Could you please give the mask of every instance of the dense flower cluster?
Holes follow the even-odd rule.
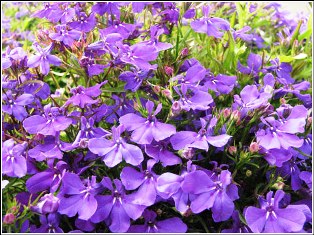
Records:
[[[312,26],[310,17],[302,15],[297,19],[290,20],[277,3],[263,4],[239,2],[234,3],[110,2],[57,2],[53,3],[8,3],[4,4],[2,42],[2,138],[3,232],[61,233],[96,232],[180,233],[191,232],[251,232],[258,233],[311,232],[312,214],[312,144],[311,49]]]

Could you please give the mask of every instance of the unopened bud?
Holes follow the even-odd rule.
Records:
[[[166,75],[171,76],[172,76],[174,71],[172,67],[168,66],[166,66],[165,65],[164,70],[166,74]]]
[[[166,89],[162,91],[162,94],[168,98],[169,98],[173,97],[171,95],[171,91],[167,89]]]
[[[231,118],[237,121],[240,120],[241,116],[240,111],[238,110],[234,110],[231,115]]]
[[[280,98],[280,104],[286,104],[286,100],[284,98]]]
[[[189,52],[188,48],[183,48],[182,52],[181,50],[181,55],[184,57],[188,56]]]
[[[184,148],[182,152],[182,157],[186,159],[190,159],[193,158],[194,154],[195,154],[195,150],[192,148],[191,148],[187,147],[189,148]]]
[[[59,206],[59,203],[60,199],[56,197],[51,193],[44,195],[40,200],[37,205],[38,206],[33,207],[34,210],[42,214],[53,213],[57,211]]]
[[[249,149],[250,153],[254,153],[258,152],[259,148],[259,146],[257,142],[252,142],[250,145]]]
[[[159,94],[161,91],[160,86],[156,85],[153,87],[153,91],[157,94]]]
[[[272,185],[272,188],[279,190],[282,190],[284,188],[285,184],[284,182],[278,181],[280,182],[276,182],[276,183]]]
[[[179,115],[182,109],[182,108],[179,102],[177,101],[175,101],[172,105],[171,110],[173,115],[175,116]]]
[[[13,224],[15,219],[15,215],[11,213],[9,213],[5,215],[3,221],[4,224]]]
[[[84,149],[88,147],[88,139],[84,138],[82,139],[81,139],[79,143],[79,147]]]
[[[232,155],[234,155],[237,151],[237,150],[236,146],[229,146],[228,148],[228,152]]]
[[[162,210],[161,209],[157,209],[156,212],[156,213],[159,217],[162,213]]]
[[[248,170],[246,172],[246,176],[249,177],[252,175],[252,171]]]
[[[231,114],[231,110],[227,108],[223,109],[222,113],[224,118],[228,118]]]
[[[306,125],[307,127],[311,126],[312,122],[312,117],[308,117],[307,120],[307,124]]]
[[[189,208],[182,214],[184,217],[188,217],[193,214],[192,210]]]

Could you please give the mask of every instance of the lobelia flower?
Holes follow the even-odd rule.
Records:
[[[66,117],[61,114],[61,109],[56,107],[51,107],[51,104],[49,104],[44,107],[44,114],[42,115],[34,115],[28,118],[23,121],[23,126],[26,131],[31,134],[55,135],[56,135],[57,132],[67,129],[70,124],[72,124],[72,120],[71,119]]]
[[[53,22],[55,23],[59,21],[60,19],[61,23],[61,24],[65,24],[69,22],[74,18],[76,14],[75,13],[75,9],[68,6],[65,4],[69,4],[68,3],[64,3],[63,6],[65,5],[66,5],[65,7],[62,11],[61,9],[56,12],[57,13],[50,14],[49,19]]]
[[[241,114],[245,114],[249,111],[256,109],[262,106],[266,106],[268,104],[268,100],[271,98],[271,94],[265,91],[263,92],[258,91],[258,89],[256,85],[248,85],[244,87],[240,93],[240,97],[239,95],[234,95],[234,99],[235,105],[234,103],[234,108],[239,107],[241,108]]]
[[[110,23],[112,25],[104,29],[99,30],[100,34],[101,34],[102,38],[104,38],[109,35],[118,34],[123,38],[121,39],[126,39],[130,37],[130,36],[134,31],[136,29],[136,25],[132,24],[129,24],[118,21],[120,20],[116,20]]]
[[[118,20],[120,17],[120,12],[119,7],[121,4],[122,3],[108,2],[98,2],[92,6],[92,12],[94,12],[102,16],[103,15],[106,13],[108,13],[108,15],[114,15]]]
[[[238,190],[237,186],[231,183],[232,179],[231,174],[228,170],[222,170],[219,175],[211,174],[211,177],[203,171],[198,170],[193,172],[186,176],[182,184],[182,190],[187,193],[191,193],[196,195],[196,197],[191,203],[191,210],[195,213],[199,213],[207,209],[211,208],[212,212],[212,216],[215,222],[225,221],[230,218],[234,210],[234,205],[233,201],[239,198],[238,195]]]
[[[27,163],[25,158],[23,155],[25,150],[27,146],[27,143],[25,142],[21,144],[15,144],[14,140],[13,139],[9,139],[2,143],[2,173],[8,176],[12,177],[16,177],[20,178],[26,175],[27,171]]]
[[[60,66],[62,62],[59,58],[55,56],[50,54],[54,46],[53,42],[52,44],[51,44],[47,47],[43,49],[36,43],[35,44],[34,42],[33,47],[37,52],[37,54],[30,57],[27,62],[27,66],[30,68],[34,68],[40,66],[40,71],[43,75],[47,75],[49,73],[50,69],[50,64],[52,64],[56,66]]]
[[[107,131],[100,127],[94,127],[94,120],[92,117],[87,120],[84,116],[83,117],[82,115],[80,124],[81,128],[74,141],[72,145],[75,146],[76,146],[80,145],[80,141],[85,140],[83,139],[88,140],[94,138],[99,138],[104,137],[110,135],[110,132]]]
[[[65,25],[57,25],[55,26],[56,32],[52,33],[49,34],[49,37],[54,40],[61,42],[62,42],[66,45],[71,47],[75,41],[76,40],[80,39],[81,35],[81,32],[76,30],[67,30],[67,26]]]
[[[209,17],[209,13],[210,7],[208,6],[203,6],[202,10],[203,12],[203,17],[199,19],[197,19],[191,22],[191,28],[196,32],[201,33],[205,33],[209,36],[212,36],[216,38],[220,38],[224,35],[223,31],[226,31],[230,29],[230,24],[225,20],[220,18],[214,17]]]
[[[122,162],[122,158],[128,163],[132,165],[138,165],[142,162],[144,158],[141,149],[137,146],[126,143],[124,139],[121,136],[125,129],[123,125],[116,127],[112,127],[112,139],[108,140],[103,138],[96,138],[90,139],[88,143],[88,147],[91,152],[103,157],[103,160],[108,167],[113,167]]]
[[[50,16],[54,16],[55,14],[60,12],[60,8],[58,7],[58,3],[54,3],[52,4],[48,3],[44,3],[44,9],[38,11],[33,14],[32,13],[32,17],[45,18],[50,19]]]
[[[153,165],[154,167],[155,161],[153,160],[148,160],[147,165],[147,169],[140,172],[131,167],[124,167],[120,175],[121,181],[124,186],[126,190],[133,190],[137,189],[137,191],[133,193],[134,198],[133,203],[140,205],[149,206],[153,205],[155,203],[157,195],[156,188],[156,180],[158,176],[152,171]]]
[[[33,210],[38,213],[43,214],[53,213],[57,212],[59,205],[60,199],[57,197],[56,197],[51,193],[47,194],[46,194],[40,198],[40,199],[36,206],[33,206],[32,209]]]
[[[284,233],[297,232],[303,229],[303,226],[306,220],[306,218],[301,208],[297,206],[288,206],[285,208],[280,208],[279,203],[283,198],[285,194],[282,190],[277,190],[273,199],[273,192],[271,191],[267,194],[266,199],[260,198],[260,204],[261,208],[251,206],[246,209],[245,214],[245,218],[247,223],[251,230],[255,233],[263,233],[261,232],[270,233]]]
[[[102,94],[101,86],[102,86],[108,82],[106,81],[103,82],[98,84],[94,86],[86,88],[82,86],[80,86],[71,89],[71,93],[74,95],[68,99],[64,106],[67,106],[71,104],[75,106],[80,106],[78,107],[84,108],[89,105],[98,103],[99,101],[98,99],[94,100],[93,97],[97,97]]]
[[[205,87],[207,91],[209,89],[215,91],[217,96],[223,94],[229,94],[233,89],[236,83],[237,77],[235,76],[230,76],[222,74],[218,74],[217,77],[210,73],[209,76],[207,76],[205,77],[206,81],[203,87]]]
[[[167,21],[172,24],[177,24],[180,14],[179,10],[174,3],[170,3],[170,1],[167,6],[165,2],[164,5],[164,7],[167,9],[159,13],[163,16],[163,21],[167,22]]]
[[[284,163],[288,161],[292,158],[293,155],[292,155],[291,151],[283,149],[277,149],[273,148],[275,149],[265,150],[260,150],[262,151],[260,152],[265,154],[264,157],[270,165],[276,165],[277,167],[281,167],[283,163]]]
[[[30,94],[23,94],[17,97],[17,94],[14,98],[10,90],[7,90],[3,95],[3,100],[7,103],[2,105],[2,110],[3,112],[14,116],[17,120],[22,121],[28,116],[28,114],[24,106],[31,104],[34,100],[34,96]]]
[[[153,46],[149,47],[145,45],[137,44],[130,46],[123,44],[122,46],[121,44],[119,55],[120,53],[120,60],[125,63],[133,65],[139,69],[146,70],[146,71],[151,69],[154,70],[157,68],[157,64],[151,65],[149,62],[157,59],[158,53]]]
[[[140,87],[145,78],[146,79],[147,79],[153,76],[153,72],[152,74],[151,71],[147,71],[139,69],[134,68],[132,69],[131,67],[132,73],[131,71],[127,71],[122,73],[119,75],[119,79],[126,82],[126,84],[123,89],[130,90],[133,92],[136,92]]]
[[[306,171],[302,171],[301,173],[300,171],[299,178],[304,181],[310,190],[312,190],[312,172]]]
[[[89,179],[85,180],[82,182],[79,176],[73,173],[66,172],[62,179],[62,184],[60,192],[58,196],[60,200],[58,212],[61,214],[65,214],[70,217],[75,216],[78,212],[78,218],[84,220],[90,219],[92,215],[96,212],[97,208],[97,201],[95,197],[99,191],[101,185],[96,183],[96,176],[92,176],[91,180]]]
[[[247,42],[251,42],[253,39],[253,35],[251,34],[245,34],[250,31],[251,31],[251,27],[247,26],[244,26],[243,28],[233,32],[233,36],[236,41],[237,38],[241,38],[243,41]]]
[[[192,9],[189,9],[184,13],[183,18],[188,19],[194,18],[196,14],[196,10],[194,8],[190,8]]]
[[[107,111],[106,122],[110,123],[114,124],[112,123],[118,122],[119,117],[124,115],[128,113],[133,113],[134,111],[134,107],[133,109],[134,103],[133,101],[126,98],[126,93],[122,93],[122,96],[112,95],[112,99],[116,102],[115,103],[114,105],[107,106],[108,110]]]
[[[79,12],[81,13],[77,14],[77,21],[70,22],[68,25],[73,29],[80,30],[78,31],[84,32],[88,32],[92,30],[93,30],[96,25],[96,20],[95,16],[92,12],[88,17],[85,12]]]
[[[91,218],[91,222],[98,223],[104,220],[109,227],[111,232],[116,232],[120,233],[125,232],[129,229],[130,225],[130,218],[134,220],[138,219],[144,211],[145,206],[139,205],[133,203],[134,198],[131,194],[127,195],[120,180],[116,179],[113,180],[115,187],[115,189],[112,185],[110,178],[106,177],[100,182],[106,189],[110,190],[111,194],[109,195],[97,195],[98,208],[94,215]]]
[[[59,188],[61,181],[62,178],[67,169],[67,164],[63,161],[58,161],[54,167],[53,162],[48,162],[48,168],[45,170],[41,172],[35,174],[26,181],[26,187],[29,192],[33,194],[36,193],[49,189],[50,192],[53,193]]]
[[[213,135],[213,129],[217,122],[217,118],[213,118],[208,122],[204,119],[202,118],[200,119],[201,123],[201,128],[198,133],[190,131],[182,131],[178,132],[170,138],[170,141],[172,145],[174,150],[180,150],[184,148],[193,148],[202,149],[206,151],[208,151],[209,145],[211,145],[217,147],[221,147],[227,144],[227,143],[231,137],[230,135],[225,134],[214,136]]]
[[[146,109],[148,113],[148,117],[146,118],[141,117],[136,114],[132,113],[127,114],[119,118],[120,123],[123,124],[128,131],[133,131],[131,136],[131,140],[139,144],[150,144],[154,140],[158,142],[167,138],[174,134],[177,131],[173,125],[162,123],[157,120],[156,115],[160,112],[162,108],[162,104],[158,104],[158,106],[153,114],[154,103],[149,100],[146,102]]]
[[[173,47],[172,44],[168,43],[159,42],[158,40],[159,36],[163,34],[164,33],[164,29],[158,27],[154,25],[153,24],[150,28],[150,40],[141,42],[137,44],[139,44],[145,46],[153,46],[157,52],[158,52],[169,49]]]
[[[60,221],[60,215],[57,213],[50,213],[52,214],[45,215],[41,215],[40,218],[41,226],[38,228],[37,229],[35,225],[32,225],[30,228],[30,232],[33,233],[63,233],[63,230],[59,227]]]
[[[169,141],[160,141],[158,142],[154,141],[150,144],[149,145],[145,145],[145,151],[148,156],[152,158],[157,162],[161,161],[162,166],[164,166],[164,167],[173,165],[180,164],[182,163],[181,159],[168,149],[168,145]]]
[[[94,59],[88,58],[90,57],[83,56],[80,60],[79,62],[82,67],[84,68],[87,73],[89,77],[91,77],[95,75],[100,75],[98,74],[104,73],[104,69],[109,66],[107,65],[99,64],[95,64],[95,63]]]
[[[283,109],[285,113],[290,112],[289,116],[285,119],[284,114],[280,109],[277,109],[277,115],[279,116],[279,120],[277,120],[272,116],[264,118],[261,118],[262,123],[266,126],[266,129],[261,129],[258,131],[256,133],[257,142],[263,147],[267,150],[275,148],[278,149],[282,148],[287,149],[291,147],[300,148],[303,144],[304,140],[299,138],[295,133],[303,133],[306,122],[307,114],[307,109],[302,105],[298,105],[289,109]]]
[[[142,225],[133,225],[129,228],[128,233],[185,233],[187,230],[187,225],[183,223],[181,219],[177,217],[170,218],[163,220],[159,221],[155,218],[157,218],[157,214],[153,211],[149,210],[145,210],[142,216],[144,217],[145,223]]]
[[[198,84],[205,78],[206,70],[201,64],[195,63],[195,64],[188,68],[185,76],[181,75],[171,78],[171,81],[175,81],[175,80],[179,81],[180,84],[184,84],[188,87],[197,87]]]
[[[190,109],[195,110],[205,110],[209,109],[209,105],[213,103],[213,99],[211,95],[207,92],[202,91],[201,89],[193,88],[184,84],[181,84],[181,90],[176,86],[173,87],[176,92],[180,97],[178,101],[182,109],[186,111],[190,111]]]
[[[247,67],[243,66],[239,61],[237,67],[240,72],[244,74],[250,74],[254,76],[254,77],[257,76],[260,71],[260,69],[262,65],[262,58],[260,55],[252,53],[250,53],[247,59]]]
[[[290,84],[294,83],[294,79],[290,77],[292,76],[290,74],[292,71],[292,66],[288,63],[282,62],[281,64],[278,58],[274,58],[276,59],[270,61],[272,65],[273,66],[266,67],[266,70],[270,72],[276,72],[276,73],[278,77],[278,81],[283,84]]]

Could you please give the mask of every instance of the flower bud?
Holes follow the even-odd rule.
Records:
[[[191,148],[187,147],[189,148],[184,148],[182,151],[182,157],[186,159],[190,159],[193,158],[194,154],[195,154],[195,150],[192,148]]]
[[[166,74],[166,75],[171,76],[172,76],[174,71],[172,67],[168,66],[166,66],[165,65],[164,70]]]
[[[172,98],[171,93],[171,91],[167,89],[166,89],[162,91],[162,94],[168,98],[172,99],[170,98]]]
[[[231,114],[231,110],[227,108],[223,109],[222,113],[224,118],[228,118]]]
[[[280,104],[286,104],[286,100],[284,98],[280,98]]]
[[[13,213],[9,213],[5,215],[3,221],[4,224],[13,224],[15,219],[15,215]]]
[[[58,210],[59,204],[60,199],[56,197],[51,193],[44,195],[40,200],[37,205],[33,209],[39,213],[43,214],[56,212]]]
[[[228,148],[228,152],[232,155],[236,154],[237,153],[237,149],[236,146],[229,146]]]
[[[162,212],[164,212],[160,209],[158,209],[157,208],[156,213],[158,216],[162,215]]]
[[[239,121],[241,119],[241,115],[239,110],[234,110],[231,115],[231,118],[237,121]]]
[[[153,87],[153,91],[157,94],[158,94],[162,91],[161,90],[160,86],[156,85]]]
[[[82,138],[79,142],[79,147],[84,149],[88,147],[88,139],[84,138]]]
[[[249,177],[252,175],[252,171],[248,170],[246,172],[246,176]]]
[[[171,111],[174,116],[175,116],[179,115],[182,109],[182,108],[179,102],[177,101],[176,101],[172,104]]]
[[[307,120],[307,124],[306,125],[307,127],[311,126],[312,122],[312,117],[308,117]]]
[[[273,188],[277,190],[282,190],[284,188],[285,184],[284,182],[278,181],[280,182],[276,182],[276,183],[272,185],[272,189]]]
[[[188,48],[183,48],[182,52],[181,50],[181,55],[184,57],[188,56],[189,52]]]
[[[259,146],[257,142],[252,142],[250,145],[249,149],[250,153],[254,153],[258,152],[259,148]]]

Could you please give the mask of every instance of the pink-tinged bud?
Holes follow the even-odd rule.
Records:
[[[160,216],[162,215],[163,211],[161,209],[157,209],[156,212],[157,215]]]
[[[307,124],[306,125],[307,127],[311,126],[312,122],[312,117],[308,117],[307,120]]]
[[[234,110],[232,113],[231,117],[235,120],[237,121],[241,119],[241,114],[239,110]]]
[[[228,118],[231,114],[231,110],[227,108],[225,108],[222,112],[224,118]]]
[[[284,182],[276,182],[272,187],[276,189],[277,190],[282,190],[284,188],[285,184]]]
[[[156,85],[153,87],[153,91],[157,94],[158,94],[162,91],[161,90],[160,86]]]
[[[228,148],[228,152],[232,155],[236,154],[237,153],[237,149],[236,146],[229,146]]]
[[[181,50],[181,55],[184,57],[188,56],[189,52],[188,48],[183,48],[182,52]]]
[[[171,91],[167,89],[166,89],[162,91],[162,94],[168,98],[172,98]]]
[[[52,213],[56,212],[58,210],[59,204],[60,199],[56,197],[51,193],[44,195],[40,200],[36,206],[32,208],[39,213],[43,214]]]
[[[188,148],[190,147],[183,149],[182,153],[182,157],[186,159],[190,159],[193,158],[194,154],[195,154],[195,150],[192,148]]]
[[[179,115],[182,109],[182,108],[179,102],[177,101],[175,101],[172,106],[171,109],[173,115],[175,116]]]
[[[13,224],[15,220],[15,215],[13,213],[9,213],[5,215],[3,221],[4,224]]]
[[[189,208],[182,214],[184,217],[188,217],[192,215],[193,213],[191,209]]]
[[[280,104],[286,104],[286,100],[284,98],[280,98]]]
[[[166,75],[171,76],[172,76],[174,71],[172,67],[168,66],[166,66],[165,65],[164,70],[166,74]]]
[[[84,149],[88,147],[88,139],[84,138],[82,139],[81,139],[79,143],[79,147]]]
[[[44,135],[40,134],[36,134],[34,138],[34,140],[39,141],[43,140],[45,137]]]
[[[259,151],[259,146],[257,142],[252,142],[250,145],[249,149],[250,153],[255,153]]]

